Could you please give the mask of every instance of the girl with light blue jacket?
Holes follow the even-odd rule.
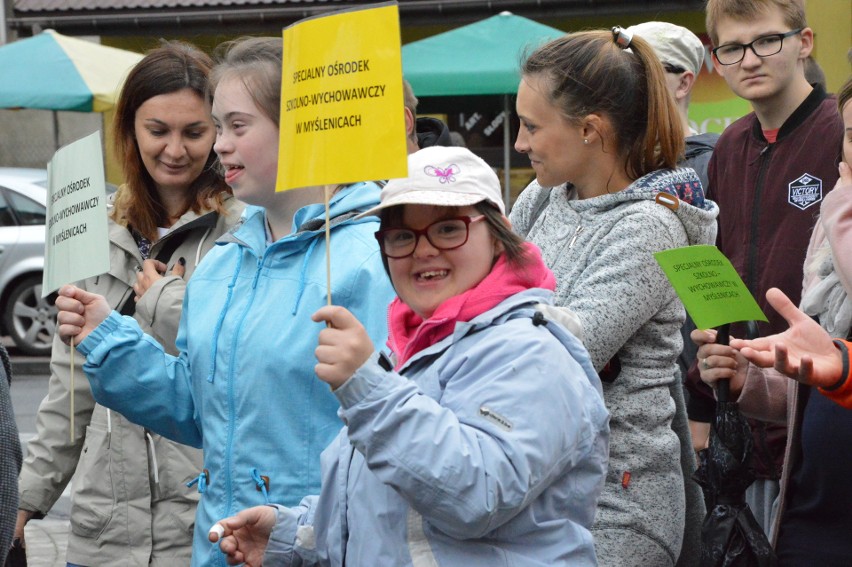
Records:
[[[281,38],[254,38],[234,43],[213,72],[215,86],[213,116],[218,133],[214,148],[236,197],[249,204],[240,225],[221,238],[197,268],[187,288],[177,340],[178,356],[170,356],[132,320],[111,311],[101,297],[69,286],[62,289],[63,323],[78,323],[75,341],[87,359],[84,367],[98,402],[170,439],[203,448],[204,464],[196,483],[201,494],[194,531],[192,565],[225,565],[225,557],[206,540],[207,531],[216,519],[265,502],[295,506],[303,495],[320,489],[320,454],[341,428],[336,398],[313,374],[314,350],[320,329],[309,318],[326,300],[323,188],[275,193],[278,150],[278,117],[282,47]],[[379,190],[375,183],[361,183],[340,188],[331,199],[331,291],[334,301],[357,314],[371,339],[380,343],[388,336],[385,312],[392,297],[373,232],[379,227],[375,217],[354,218],[378,202]]]
[[[322,307],[312,318],[331,325],[318,336],[316,375],[332,387],[346,426],[322,455],[323,491],[293,507],[256,507],[220,521],[211,529],[210,541],[218,541],[232,563],[273,565],[516,566],[597,565],[590,529],[607,467],[608,415],[603,403],[600,382],[579,340],[535,309],[550,301],[555,282],[536,248],[513,234],[503,212],[499,181],[489,166],[465,148],[424,148],[409,158],[409,179],[392,180],[382,192],[382,203],[367,214],[381,213],[382,229],[376,233],[390,278],[398,295],[387,312],[393,361],[377,352],[357,317],[343,307]]]

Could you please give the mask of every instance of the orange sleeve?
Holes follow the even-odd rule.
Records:
[[[849,341],[837,339],[834,342],[837,348],[841,351],[843,364],[842,376],[835,385],[828,388],[819,388],[819,392],[831,400],[845,408],[852,409],[852,378],[850,374],[849,348],[852,344]]]

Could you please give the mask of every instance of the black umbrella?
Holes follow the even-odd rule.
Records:
[[[729,401],[729,384],[726,379],[718,382],[716,411],[708,447],[699,453],[699,468],[692,477],[704,488],[708,511],[702,526],[701,567],[770,567],[776,564],[775,556],[764,532],[745,501],[745,491],[755,478],[750,462],[753,440],[748,422],[739,412],[737,403]],[[728,344],[728,325],[719,328],[716,343]]]

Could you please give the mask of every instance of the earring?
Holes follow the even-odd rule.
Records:
[[[584,139],[583,142],[586,146],[587,145],[589,144],[589,140],[588,139]]]

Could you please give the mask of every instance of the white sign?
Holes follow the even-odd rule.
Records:
[[[42,290],[45,297],[63,285],[107,272],[109,268],[109,248],[106,205],[106,197],[103,156],[99,133],[95,132],[57,151],[48,166],[48,194],[45,249],[45,265]]]

